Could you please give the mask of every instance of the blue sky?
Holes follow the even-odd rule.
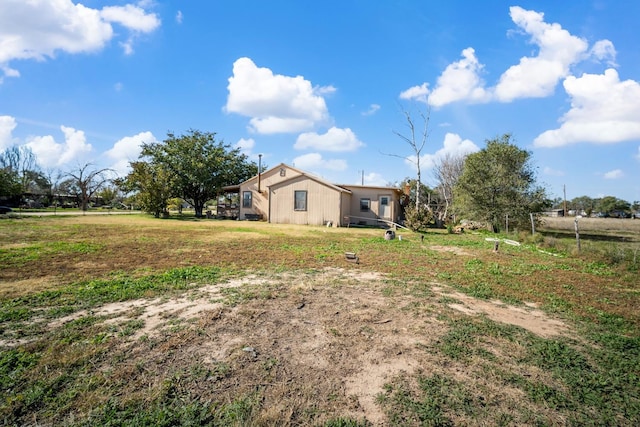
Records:
[[[225,143],[242,148],[250,157],[272,167],[283,161],[336,183],[384,185],[415,176],[413,163],[399,157],[412,155],[412,149],[395,132],[409,135],[403,111],[412,112],[419,125],[418,111],[430,109],[429,136],[421,160],[424,181],[433,186],[432,165],[443,153],[469,153],[485,147],[485,141],[510,132],[519,146],[531,152],[538,179],[554,197],[571,197],[612,195],[630,201],[640,200],[640,41],[637,29],[640,5],[636,0],[506,1],[349,0],[297,1],[225,0],[84,0],[1,0],[0,5],[0,151],[13,145],[29,145],[43,169],[68,171],[88,162],[126,174],[128,162],[138,157],[141,142],[163,141],[169,131],[180,135],[191,129],[215,132]]]

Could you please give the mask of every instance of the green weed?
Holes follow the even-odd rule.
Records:
[[[452,414],[463,414],[469,416],[477,417],[476,411],[482,407],[468,391],[463,384],[439,374],[429,376],[419,375],[416,380],[417,384],[408,379],[401,379],[385,386],[385,392],[377,395],[377,401],[387,415],[390,425],[415,425],[438,426],[454,426]]]
[[[355,420],[351,418],[346,418],[341,417],[337,418],[334,418],[327,421],[321,426],[326,427],[370,427],[372,424],[365,419],[361,420]]]
[[[102,249],[105,245],[92,242],[78,242],[56,241],[50,242],[40,242],[28,245],[5,249],[0,249],[0,265],[16,267],[31,262],[54,255],[86,254],[96,252]]]

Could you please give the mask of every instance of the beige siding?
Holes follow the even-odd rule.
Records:
[[[341,194],[340,217],[341,221],[335,225],[348,226],[350,222],[349,215],[350,215],[351,207],[352,194],[346,192]]]
[[[352,191],[350,207],[350,222],[355,223],[363,223],[367,225],[380,225],[377,219],[383,219],[391,221],[397,221],[400,213],[399,200],[399,195],[395,188],[377,187],[347,186],[342,186]],[[380,198],[383,196],[389,197],[389,205],[386,217],[383,214],[383,209],[380,204]],[[360,209],[360,203],[361,199],[370,199],[370,208],[367,212]]]
[[[241,185],[240,190],[240,219],[244,219],[246,214],[260,214],[264,220],[269,219],[269,207],[268,192],[269,186],[273,185],[281,181],[302,175],[297,171],[288,167],[284,166],[274,168],[265,172],[260,175],[260,180],[256,177],[252,178]],[[243,193],[250,190],[252,194],[252,208],[243,208]],[[281,176],[280,169],[284,169],[284,176]],[[258,185],[260,185],[260,192],[258,192]]]
[[[270,187],[271,209],[269,222],[289,224],[324,225],[330,222],[335,225],[341,224],[340,211],[341,192],[337,189],[308,178],[309,177],[302,176]],[[307,204],[305,211],[294,211],[294,191],[307,191]]]

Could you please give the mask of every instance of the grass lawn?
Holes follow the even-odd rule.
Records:
[[[577,250],[573,218],[552,219],[532,237],[526,233],[497,237],[521,241],[519,247],[501,242],[497,253],[488,233],[449,234],[435,229],[422,235],[398,230],[403,240],[386,241],[381,229],[290,226],[252,222],[201,220],[186,216],[157,219],[142,215],[22,217],[0,219],[0,420],[6,425],[126,426],[199,425],[225,426],[524,425],[640,425],[640,221],[612,219],[580,220],[581,251]],[[345,260],[345,252],[357,252],[359,264]]]

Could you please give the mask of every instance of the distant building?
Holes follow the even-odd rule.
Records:
[[[562,209],[553,209],[542,213],[544,216],[553,217],[564,217],[564,210]]]

